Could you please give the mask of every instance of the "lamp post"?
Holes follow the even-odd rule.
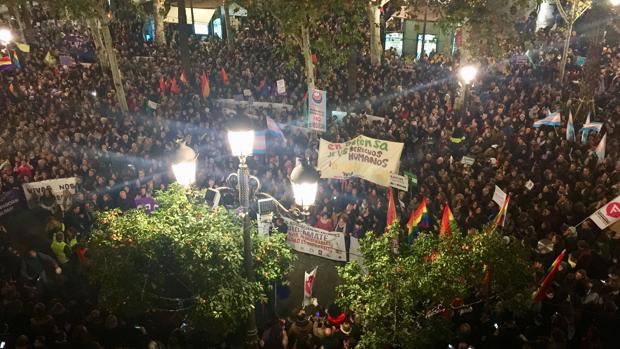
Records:
[[[478,68],[473,65],[464,65],[459,69],[458,73],[458,77],[460,81],[463,88],[462,100],[458,109],[462,109],[463,107],[467,107],[467,100],[469,92],[469,88],[472,83],[478,75]]]
[[[250,180],[255,180],[260,189],[260,181],[255,177],[250,175],[246,159],[252,155],[255,132],[250,119],[244,118],[235,118],[229,123],[227,133],[232,155],[239,157],[239,165],[237,173],[231,173],[229,177],[237,177],[237,188],[239,196],[239,202],[242,209],[243,219],[244,268],[248,282],[255,282],[255,276],[252,253],[252,246],[250,230],[250,216],[248,212],[250,204]],[[291,182],[296,204],[300,206],[305,210],[314,203],[318,187],[319,173],[305,161],[298,158],[296,166],[291,173]],[[175,163],[171,166],[176,179],[181,185],[188,187],[195,182],[196,163],[197,153],[183,142],[179,147],[175,155]],[[254,308],[252,307],[248,315],[247,321],[246,348],[257,349],[259,341]],[[274,199],[279,207],[290,213],[278,202]],[[272,197],[265,193],[260,193],[267,196]],[[231,188],[221,187],[225,189]]]

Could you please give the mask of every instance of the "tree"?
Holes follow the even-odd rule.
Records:
[[[463,46],[460,48],[461,60],[465,62],[472,62],[476,60],[473,54],[474,51],[481,55],[500,56],[504,51],[503,43],[512,41],[516,36],[514,23],[521,17],[524,9],[534,8],[531,0],[451,0],[416,0],[414,4],[426,3],[442,15],[446,28],[461,28]]]
[[[274,281],[279,280],[290,270],[295,257],[285,241],[285,235],[275,234],[270,237],[259,236],[253,226],[253,251],[257,282],[248,282],[243,271],[243,247],[242,228],[239,219],[222,210],[211,210],[197,200],[203,193],[191,192],[188,197],[181,187],[174,185],[167,191],[157,193],[155,198],[160,207],[150,215],[138,209],[122,213],[117,210],[98,214],[97,222],[89,242],[90,264],[89,276],[93,283],[98,286],[98,302],[102,308],[132,316],[162,311],[185,315],[190,327],[205,329],[213,340],[220,341],[238,329],[256,303],[265,301],[268,288]]]
[[[166,42],[165,31],[164,19],[165,13],[165,0],[153,0],[153,14],[155,26],[155,42],[163,46]]]
[[[193,77],[189,60],[190,58],[188,42],[189,34],[188,29],[186,8],[185,4],[185,0],[177,0],[178,12],[178,19],[179,41],[179,48],[180,56],[182,67],[185,72],[187,78],[191,81],[193,81]]]
[[[367,237],[361,241],[361,251],[365,260],[363,269],[356,263],[350,263],[337,270],[344,283],[336,288],[340,304],[352,310],[360,318],[364,333],[357,348],[382,348],[387,345],[402,348],[421,348],[432,347],[440,342],[454,337],[452,319],[460,309],[481,305],[518,312],[529,307],[531,274],[523,246],[517,243],[506,243],[500,234],[488,231],[463,236],[456,234],[446,238],[440,238],[433,234],[422,234],[411,244],[402,244],[397,254],[392,251],[392,236],[398,232],[399,226],[392,226],[390,233],[379,238]]]
[[[366,8],[368,17],[370,34],[370,47],[371,65],[377,65],[381,64],[381,60],[383,52],[383,49],[381,43],[381,34],[380,36],[381,23],[380,19],[381,15],[380,9],[391,0],[369,0]]]
[[[99,54],[98,59],[102,66],[110,68],[118,103],[122,111],[127,112],[128,108],[122,77],[118,64],[117,54],[114,48],[112,38],[108,24],[109,20],[107,13],[107,5],[105,0],[55,0],[47,3],[48,6],[57,13],[68,13],[72,18],[80,20],[86,19],[88,25]]]
[[[358,26],[360,19],[358,12],[364,6],[359,6],[363,2],[346,0],[322,1],[305,0],[301,1],[277,0],[247,0],[239,3],[252,10],[258,12],[265,12],[276,20],[280,31],[286,39],[285,45],[290,49],[295,48],[300,49],[304,60],[304,68],[308,86],[315,86],[316,65],[313,61],[313,54],[320,53],[321,61],[328,62],[324,65],[326,73],[335,71],[346,65],[349,58],[349,52],[348,47],[351,43],[359,41],[360,37]],[[329,17],[346,19],[340,31],[336,34],[327,32],[323,27]]]
[[[573,26],[577,19],[583,15],[592,5],[592,0],[566,0],[567,5],[570,5],[570,10],[565,8],[561,0],[555,0],[556,6],[560,14],[566,23],[565,32],[565,39],[561,63],[560,64],[560,82],[564,80],[565,71],[572,32]]]

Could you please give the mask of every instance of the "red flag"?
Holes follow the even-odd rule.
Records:
[[[387,218],[386,231],[389,227],[397,218],[396,210],[395,205],[392,188],[390,188],[392,187],[388,188],[388,207]]]
[[[311,57],[312,62],[315,66],[317,64],[318,60],[318,58],[316,54],[312,54]]]
[[[534,296],[534,302],[539,302],[543,299],[545,295],[547,290],[553,281],[553,280],[566,253],[566,250],[563,250],[553,263],[551,269],[547,275],[544,279],[540,287]]]
[[[181,74],[180,77],[180,81],[184,83],[185,84],[189,83],[188,82],[185,70],[183,69]]]
[[[163,76],[160,78],[159,87],[161,93],[165,93],[166,89],[166,83],[164,78]]]
[[[177,83],[176,78],[173,78],[171,82],[170,89],[171,92],[175,94],[180,94],[180,89]]]
[[[221,76],[223,81],[225,85],[228,85],[229,83],[229,79],[227,74],[223,66],[221,69]]]
[[[451,236],[452,232],[452,225],[456,223],[453,215],[447,203],[445,203],[441,221],[440,226],[439,236],[443,237],[445,236],[446,237]]]
[[[210,92],[210,87],[208,78],[206,75],[204,70],[202,71],[201,80],[201,94],[203,98],[207,98],[209,96]]]

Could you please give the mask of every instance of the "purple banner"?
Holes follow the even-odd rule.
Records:
[[[12,213],[25,208],[26,206],[20,190],[16,189],[11,190],[0,194],[0,219]]]

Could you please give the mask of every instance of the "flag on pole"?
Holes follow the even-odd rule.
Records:
[[[53,55],[52,55],[50,51],[48,51],[45,56],[44,61],[47,65],[54,65],[56,64],[56,60]]]
[[[208,98],[210,94],[210,87],[208,78],[204,70],[202,71],[201,80],[201,94],[203,98]]]
[[[575,133],[573,121],[572,112],[569,111],[569,117],[567,125],[566,133],[566,137],[567,141],[572,142],[576,141],[575,140]]]
[[[21,65],[17,54],[15,50],[12,50],[12,56],[11,54],[12,62],[12,63],[15,67],[20,68],[21,68]]]
[[[445,203],[441,220],[439,234],[440,237],[450,237],[456,225],[456,222],[452,213],[447,203]]]
[[[551,126],[560,126],[561,124],[561,116],[559,112],[555,112],[547,115],[545,118],[535,121],[533,125],[534,128],[538,128],[544,125]]]
[[[159,85],[160,93],[165,93],[166,89],[166,82],[163,76],[160,78]]]
[[[180,81],[187,85],[188,83],[187,77],[186,74],[185,69],[183,69],[180,76]]]
[[[29,45],[25,43],[17,43],[16,45],[19,50],[24,53],[30,53],[30,45]]]
[[[0,58],[0,71],[6,71],[11,70],[15,68],[15,66],[14,66],[10,56],[3,56],[1,57]]]
[[[310,273],[306,272],[303,273],[305,273],[304,278],[304,296],[302,304],[302,306],[306,306],[312,303],[311,298],[312,300],[312,294],[313,286],[316,276],[317,268],[319,267],[315,267]]]
[[[550,270],[544,279],[540,287],[534,295],[534,302],[540,302],[545,295],[547,290],[551,284],[555,276],[566,253],[566,250],[563,250],[560,254],[555,260],[552,264]]]
[[[598,162],[602,162],[603,161],[605,157],[606,145],[606,134],[605,134],[597,146],[595,152],[599,160]]]
[[[176,78],[173,78],[171,82],[170,89],[171,92],[175,94],[180,94],[180,89],[177,83]]]
[[[267,128],[277,136],[282,138],[285,142],[286,140],[286,139],[282,131],[278,125],[272,118],[267,116],[266,119],[267,124]]]
[[[255,131],[255,136],[253,150],[253,154],[265,154],[266,152],[266,133],[265,129],[260,131]]]
[[[500,224],[500,220],[501,222],[502,227],[504,227],[506,218],[508,205],[510,200],[510,195],[507,195],[501,208],[494,222],[494,227],[495,229]]]
[[[406,226],[407,226],[408,235],[411,237],[415,237],[418,233],[421,228],[428,228],[430,225],[428,214],[426,198],[424,196],[419,206],[411,214]]]
[[[394,198],[393,196],[393,192],[392,187],[388,188],[388,208],[386,226],[386,230],[390,228],[388,227],[393,224],[396,221],[397,217]]]
[[[224,84],[227,85],[229,84],[229,79],[224,67],[222,67],[221,70],[221,76]]]

